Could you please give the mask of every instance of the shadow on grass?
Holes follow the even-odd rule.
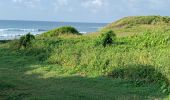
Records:
[[[0,40],[0,43],[7,43],[11,41],[12,40]]]
[[[165,76],[158,70],[156,70],[154,66],[149,65],[145,65],[135,64],[137,65],[133,64],[135,65],[131,65],[120,67],[119,67],[116,69],[115,69],[110,73],[107,75],[109,76],[116,79],[121,79],[128,80],[132,82],[138,86],[140,86],[148,84],[159,84],[161,85],[161,89],[159,89],[163,92],[169,93],[170,91],[169,89],[170,85],[170,80]]]
[[[106,78],[100,77],[94,78],[80,77],[76,76],[68,77],[48,78],[45,79],[41,78],[36,77],[36,75],[32,75],[34,76],[24,76],[28,78],[26,79],[21,79],[19,80],[17,79],[11,84],[16,84],[15,87],[9,87],[5,89],[3,89],[1,96],[8,100],[21,100],[25,99],[36,100],[115,100],[113,99],[120,100],[128,100],[135,99],[133,100],[154,99],[158,99],[166,97],[166,95],[160,92],[159,87],[156,87],[157,85],[144,86],[140,87],[135,87],[134,84],[130,83],[129,81],[119,80],[113,80]],[[16,80],[18,82],[14,83]]]
[[[147,84],[148,85],[137,86],[133,83],[130,81],[123,80],[119,79],[113,79],[105,77],[95,77],[95,78],[76,76],[62,76],[55,75],[52,77],[48,77],[46,78],[42,75],[46,73],[38,74],[27,74],[28,71],[32,71],[40,67],[36,67],[37,63],[38,64],[42,65],[38,62],[36,62],[33,56],[28,56],[16,55],[6,50],[7,55],[1,56],[0,57],[0,99],[9,100],[21,100],[25,99],[32,100],[115,100],[113,99],[122,100],[129,100],[133,99],[135,100],[152,99],[163,98],[169,95],[167,95],[161,92],[161,88],[159,86],[156,81],[152,84],[151,85]],[[146,77],[148,73],[150,75],[155,73],[156,72],[151,69],[145,70],[147,69],[142,69],[146,75]],[[124,71],[116,71],[115,73],[119,72],[118,73],[122,72],[120,75],[116,76],[117,78],[120,76],[124,76],[119,78],[125,78],[125,75],[126,75],[124,69],[121,69]],[[136,71],[133,69],[126,69],[129,71]],[[137,78],[142,78],[139,73],[139,75]],[[162,76],[161,72],[159,77]],[[115,76],[113,72],[112,74],[114,76]],[[130,73],[128,76],[130,77]],[[139,71],[141,70],[136,70]],[[146,78],[145,76],[144,79]],[[151,82],[153,81],[152,79]]]
[[[112,44],[119,45],[127,45],[129,43],[125,42],[115,42]]]

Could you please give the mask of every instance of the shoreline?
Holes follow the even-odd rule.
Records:
[[[7,43],[8,42],[13,40],[0,40],[0,43]]]
[[[1,36],[0,34],[0,41],[9,41],[13,40],[18,39],[22,36],[26,34],[27,33],[24,34],[15,35]],[[41,33],[33,33],[34,36],[35,36],[45,33],[45,32]],[[88,34],[90,32],[79,32],[82,34]],[[33,34],[31,32],[27,32],[29,33]],[[47,30],[46,32],[48,32]],[[49,29],[49,31],[50,31],[50,30]]]

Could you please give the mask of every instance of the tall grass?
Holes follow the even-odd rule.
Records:
[[[96,43],[100,37],[95,36],[91,37],[82,35],[80,36],[66,38],[66,35],[59,37],[48,37],[44,38],[43,35],[37,37],[35,42],[32,47],[28,49],[23,51],[19,49],[19,52],[25,55],[31,55],[36,57],[40,61],[47,64],[52,64],[67,67],[66,72],[73,74],[82,74],[85,76],[90,76],[94,77],[101,76],[110,76],[113,78],[120,78],[133,81],[138,85],[149,83],[150,84],[154,83],[158,83],[163,86],[163,91],[168,92],[170,91],[169,87],[170,81],[170,61],[169,63],[170,55],[170,31],[162,29],[155,30],[145,31],[139,35],[135,35],[123,37],[118,37],[114,40],[114,44],[104,47],[101,45],[96,45]],[[51,31],[43,34],[46,35],[56,33]]]
[[[57,37],[65,34],[68,35],[81,35],[81,33],[79,33],[79,31],[73,27],[71,26],[62,26],[64,27],[60,27],[47,32],[41,35],[41,37],[46,37],[44,38],[49,37]]]

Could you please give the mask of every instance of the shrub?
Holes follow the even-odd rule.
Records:
[[[56,30],[57,33],[62,33],[60,34],[68,33],[79,34],[78,30],[73,27],[69,26],[63,26],[65,27],[61,27]]]
[[[25,48],[31,45],[33,39],[34,40],[35,39],[34,35],[33,35],[29,33],[25,35],[21,37],[20,36],[19,42],[19,46],[20,48],[23,47]]]
[[[106,47],[107,45],[111,45],[112,44],[114,39],[116,36],[116,34],[111,30],[104,32],[101,37],[102,40],[101,41],[103,46]]]
[[[78,30],[73,27],[69,26],[65,26],[58,28],[47,32],[42,35],[46,37],[51,37],[58,36],[66,34],[79,35],[80,35],[82,34],[78,32]]]
[[[158,70],[156,70],[154,66],[148,65],[142,65],[139,64],[135,65],[129,65],[122,67],[118,67],[120,68],[115,69],[110,73],[107,75],[112,77],[115,78],[119,78],[133,81],[133,82],[141,84],[150,83],[162,83],[160,84],[165,83],[167,85],[169,84],[168,79]]]

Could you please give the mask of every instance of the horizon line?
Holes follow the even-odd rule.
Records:
[[[79,21],[59,21],[45,20],[30,20],[16,19],[0,19],[0,21],[26,21],[39,22],[53,22],[66,23],[94,23],[99,24],[97,23],[101,24],[99,23],[104,24],[108,24],[110,22],[85,22],[81,21],[83,22]]]

